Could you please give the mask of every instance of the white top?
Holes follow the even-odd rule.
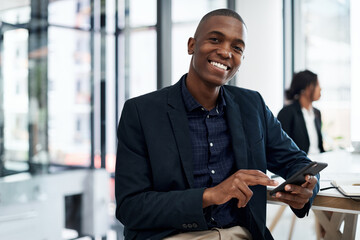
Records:
[[[304,118],[310,143],[308,154],[315,154],[320,153],[320,150],[318,144],[318,137],[315,125],[315,116],[313,108],[310,108],[310,110],[305,109],[307,108],[302,108],[302,111]]]

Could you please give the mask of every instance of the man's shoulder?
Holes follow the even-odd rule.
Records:
[[[253,99],[259,100],[260,98],[260,93],[254,90],[243,88],[235,86],[228,85],[224,85],[224,89],[237,98],[248,99],[248,100]]]
[[[233,93],[238,94],[256,95],[260,94],[257,91],[253,90],[240,87],[231,85],[224,85],[223,87],[227,90]]]
[[[263,100],[260,93],[256,91],[248,89],[235,86],[233,86],[225,85],[224,88],[225,92],[233,99],[239,104],[241,105],[245,104],[246,105],[253,105],[262,106],[263,104]]]

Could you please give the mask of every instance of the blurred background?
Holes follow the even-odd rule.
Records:
[[[239,72],[230,84],[259,91],[275,116],[283,106],[285,100],[283,92],[289,86],[293,73],[306,68],[318,74],[322,90],[322,99],[313,104],[322,111],[324,144],[326,150],[351,149],[352,143],[360,140],[360,2],[354,0],[13,0],[0,0],[0,239],[7,239],[54,239],[79,239],[83,237],[94,238],[122,239],[122,226],[114,218],[114,175],[116,147],[116,129],[124,102],[128,99],[176,83],[188,69],[190,57],[187,53],[187,41],[193,34],[200,18],[206,13],[216,8],[230,8],[236,10],[244,19],[248,29],[248,37],[244,60]],[[53,221],[54,230],[43,231],[47,221]],[[51,206],[56,201],[60,206],[56,214],[51,214],[55,207]],[[34,235],[34,229],[40,229],[40,234]]]

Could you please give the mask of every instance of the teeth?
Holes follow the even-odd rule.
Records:
[[[227,70],[227,66],[226,66],[222,64],[217,62],[212,61],[210,62],[212,65],[224,70]]]

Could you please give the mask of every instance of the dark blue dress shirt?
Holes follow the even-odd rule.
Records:
[[[216,107],[209,111],[199,104],[190,93],[186,87],[186,74],[182,79],[182,96],[186,107],[192,145],[193,160],[194,180],[194,187],[198,188],[205,187],[213,187],[220,183],[235,172],[234,160],[234,156],[231,143],[231,138],[227,124],[226,117],[224,111],[226,104],[223,94],[223,89],[221,88]],[[239,221],[235,213],[237,208],[236,205],[237,201],[232,200],[222,205],[208,207],[203,211],[207,220],[209,228],[214,227],[229,227],[237,225]]]

